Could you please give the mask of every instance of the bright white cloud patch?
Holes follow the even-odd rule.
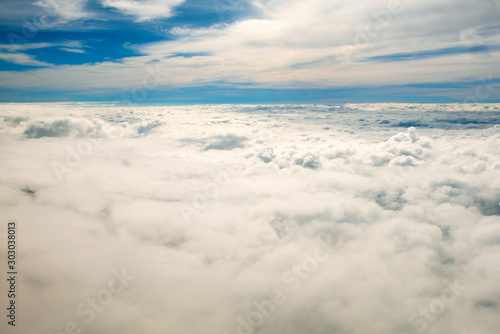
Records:
[[[138,22],[159,18],[164,18],[172,16],[173,12],[173,8],[184,2],[184,0],[148,0],[144,1],[130,0],[103,0],[101,5],[114,8],[126,15],[131,15],[136,17]]]
[[[0,106],[0,203],[3,219],[15,219],[19,227],[20,280],[22,313],[18,327],[24,332],[57,333],[73,320],[86,333],[385,333],[495,333],[499,327],[500,277],[500,135],[498,126],[500,105],[432,105],[373,104],[330,106],[213,106],[132,108],[89,104],[5,104]],[[122,287],[117,275],[127,284],[118,293],[110,290]],[[93,299],[98,311],[88,305]]]

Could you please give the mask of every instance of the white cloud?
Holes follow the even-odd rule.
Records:
[[[91,19],[104,20],[107,19],[101,14],[88,8],[88,0],[38,0],[35,4],[42,8],[42,27],[54,27],[71,23],[79,20],[93,18]],[[101,0],[97,2],[104,7],[112,8],[123,14],[135,17],[137,22],[146,21],[159,18],[168,18],[174,14],[173,9],[184,2],[183,0]]]
[[[173,8],[183,3],[185,0],[148,0],[144,1],[130,0],[101,0],[102,6],[114,8],[126,15],[135,16],[138,22],[161,18],[166,18],[173,15]]]
[[[14,44],[0,44],[0,59],[11,63],[23,65],[49,67],[53,66],[52,64],[36,60],[34,56],[27,54],[21,52],[23,51],[54,47],[58,47],[62,50],[65,50],[69,52],[76,52],[81,53],[86,52],[81,49],[84,45],[78,41],[63,41],[65,42],[53,43],[36,43]],[[6,52],[2,52],[3,49]]]
[[[268,298],[273,289],[281,289],[287,298],[254,331],[294,333],[418,333],[419,326],[410,324],[409,317],[417,311],[416,319],[425,319],[418,311],[441,297],[445,279],[467,287],[427,325],[426,334],[461,333],[464,328],[475,333],[494,334],[499,324],[500,189],[499,104],[476,104],[476,111],[463,111],[461,104],[373,104],[329,106],[205,106],[128,108],[95,104],[4,104],[0,106],[0,205],[3,216],[18,221],[23,270],[19,302],[30,322],[19,322],[20,331],[61,332],[68,321],[75,321],[87,332],[125,333],[169,331],[177,333],[236,333],[240,316],[247,322],[257,303]],[[111,270],[123,268],[136,279],[88,323],[75,310],[78,305],[98,293],[112,277]],[[286,274],[293,266],[307,264],[322,238],[328,238],[332,254],[313,271],[302,276]],[[53,169],[53,161],[71,165],[60,183]],[[190,207],[188,225],[178,207]],[[284,273],[301,285],[283,280]]]
[[[429,1],[410,2],[401,0],[395,11],[391,1],[330,1],[320,0],[298,1],[254,1],[255,13],[230,25],[219,23],[207,28],[175,27],[170,30],[178,39],[135,46],[136,51],[144,56],[125,58],[119,63],[103,63],[58,67],[20,73],[4,72],[0,85],[7,88],[24,88],[39,87],[42,81],[45,87],[82,89],[105,88],[127,88],[142,81],[141,74],[149,61],[156,60],[162,64],[168,78],[163,85],[167,87],[179,87],[208,84],[216,85],[222,82],[229,84],[244,83],[252,87],[273,88],[333,88],[341,86],[392,85],[473,81],[482,76],[500,77],[498,67],[500,36],[493,27],[497,25],[498,7],[488,1],[471,2],[463,0]],[[157,5],[152,2],[121,1],[105,3],[142,20],[171,14],[171,9],[177,3],[167,2]],[[423,57],[417,60],[399,61],[374,61],[369,58],[401,53],[418,56],[422,52],[471,47],[476,46],[491,46],[491,52],[479,53],[442,52],[440,57]],[[461,93],[438,91],[447,96]],[[199,56],[183,57],[178,54],[195,54]],[[78,83],[73,79],[78,72]],[[393,13],[387,16],[391,8]]]
[[[24,51],[33,49],[37,49],[51,47],[55,45],[56,44],[50,43],[25,43],[23,44],[0,44],[0,49],[11,52]]]
[[[74,53],[85,53],[85,50],[73,48],[68,48],[62,47],[64,48],[60,48],[61,50]]]
[[[12,53],[0,52],[0,59],[5,61],[8,62],[16,64],[32,66],[51,66],[51,64],[44,62],[36,60],[33,56],[21,53]]]
[[[88,12],[86,10],[87,0],[39,0],[35,3],[42,8],[48,15],[55,16],[55,20],[50,23],[52,24],[64,24],[73,21],[85,18],[89,16]]]

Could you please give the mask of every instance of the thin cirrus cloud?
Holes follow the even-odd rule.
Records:
[[[33,66],[42,67],[51,66],[51,64],[45,62],[39,61],[35,59],[31,56],[21,53],[10,53],[0,52],[0,60],[1,60],[15,64],[29,66]]]
[[[54,48],[68,52],[79,53],[85,53],[84,46],[80,41],[65,41],[64,42],[54,43],[36,43],[14,44],[0,44],[0,59],[7,62],[20,65],[39,67],[53,67],[53,64],[43,61],[37,60],[35,56],[25,53],[36,50]]]
[[[462,54],[481,53],[485,53],[500,50],[500,45],[484,46],[486,45],[480,45],[472,47],[456,47],[434,50],[429,50],[411,53],[402,53],[387,55],[376,56],[365,60],[368,61],[378,61],[382,62],[401,61],[406,61],[419,59],[423,59],[435,57],[440,57],[452,54]]]
[[[47,48],[55,45],[48,43],[28,43],[19,45],[11,44],[0,44],[0,59],[4,61],[19,65],[32,66],[42,67],[51,66],[49,63],[37,60],[31,55],[22,52],[35,49]]]
[[[99,0],[98,5],[106,8],[111,8],[125,15],[135,17],[135,20],[139,22],[153,19],[169,17],[173,15],[173,8],[183,3],[186,0],[148,0],[144,1],[130,0]],[[55,21],[60,24],[82,19],[93,19],[98,18],[102,19],[96,10],[89,10],[89,0],[40,0],[34,3],[47,12],[57,16],[59,20]]]
[[[84,18],[90,16],[86,9],[87,0],[40,0],[34,3],[37,5],[47,13],[57,17],[58,21],[52,22],[52,25],[61,24]]]

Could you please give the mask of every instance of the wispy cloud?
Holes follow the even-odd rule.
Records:
[[[54,43],[27,43],[23,44],[0,44],[0,50],[2,50],[12,52],[24,51],[34,49],[45,48],[54,46]]]
[[[39,49],[50,48],[56,47],[67,52],[82,53],[86,52],[81,48],[85,46],[79,41],[64,41],[57,43],[36,43],[14,44],[0,44],[0,59],[10,63],[21,65],[41,67],[53,67],[54,65],[47,62],[39,61],[33,55],[25,53],[27,51]]]
[[[72,48],[60,48],[60,50],[67,51],[67,52],[80,53],[85,53],[85,50]]]
[[[42,67],[51,66],[51,64],[37,60],[32,56],[21,53],[10,53],[0,52],[0,59],[14,64],[30,66]]]
[[[89,15],[86,9],[87,0],[39,0],[35,3],[48,13],[52,14],[57,17],[57,24],[65,23],[88,17]]]

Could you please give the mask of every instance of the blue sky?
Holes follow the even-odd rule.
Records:
[[[43,101],[114,101],[127,104],[265,103],[326,103],[349,102],[500,102],[500,1],[491,0],[469,1],[461,0],[423,1],[399,0],[381,1],[337,0],[218,0],[212,1],[190,0],[61,0],[18,1],[4,0],[0,5],[0,102]]]

